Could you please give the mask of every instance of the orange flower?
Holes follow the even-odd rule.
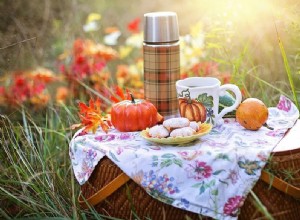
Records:
[[[107,34],[109,34],[120,31],[117,27],[112,26],[110,27],[105,28],[104,32]]]
[[[67,98],[69,93],[69,89],[65,87],[58,87],[56,91],[56,102],[61,103],[65,103],[65,102]]]
[[[95,43],[94,41],[86,39],[78,39],[74,42],[73,47],[73,53],[74,57],[83,56],[83,57],[90,56],[95,56],[105,61],[109,61],[118,57],[118,53],[113,48],[104,46],[105,45]]]
[[[118,53],[113,48],[104,46],[105,45],[99,44],[97,44],[90,48],[89,48],[91,53],[101,58],[105,61],[107,62],[114,59],[118,58]]]
[[[28,73],[29,78],[31,78],[38,81],[46,83],[49,83],[54,81],[58,79],[51,70],[50,70],[43,68],[40,67]]]
[[[34,105],[35,108],[46,106],[49,101],[50,98],[48,94],[39,94],[39,95],[31,97],[30,99],[30,103]]]

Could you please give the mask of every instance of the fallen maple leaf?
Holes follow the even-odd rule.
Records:
[[[81,124],[85,127],[83,131],[92,131],[94,134],[100,125],[102,129],[106,134],[108,131],[109,127],[110,127],[108,122],[103,120],[103,116],[102,115],[100,105],[101,107],[101,102],[99,98],[95,99],[97,100],[95,101],[91,98],[89,102],[89,106],[82,102],[79,102],[79,116],[81,120]]]

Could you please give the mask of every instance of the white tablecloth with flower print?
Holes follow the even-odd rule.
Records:
[[[168,146],[147,142],[140,136],[139,132],[121,133],[113,129],[106,134],[100,129],[95,133],[83,133],[81,129],[74,136],[70,144],[70,155],[75,176],[80,184],[84,184],[92,173],[95,166],[105,155],[115,163],[130,177],[146,190],[153,197],[176,207],[218,219],[236,219],[238,211],[247,195],[259,178],[262,170],[272,150],[282,138],[288,128],[292,127],[299,117],[299,112],[293,103],[282,95],[277,106],[269,108],[269,114],[268,125],[275,129],[271,130],[264,127],[257,131],[250,131],[243,128],[233,119],[225,119],[224,124],[213,128],[210,133],[191,143],[180,146]]]

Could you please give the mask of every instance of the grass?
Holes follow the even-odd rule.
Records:
[[[1,173],[0,198],[1,212],[5,217],[32,216],[39,217],[39,218],[47,216],[52,217],[64,217],[69,218],[78,216],[76,202],[76,195],[78,191],[68,159],[68,146],[72,133],[65,122],[71,122],[72,118],[67,116],[61,107],[60,109],[49,108],[44,115],[38,117],[45,117],[44,121],[44,125],[39,124],[23,109],[18,113],[20,117],[20,121],[16,123],[11,122],[7,116],[1,116],[1,159],[3,168],[5,167]],[[72,184],[65,184],[67,182]]]

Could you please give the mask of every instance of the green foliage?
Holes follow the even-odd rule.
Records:
[[[20,122],[13,122],[6,116],[1,115],[0,123],[1,127],[0,137],[1,143],[0,156],[1,161],[0,186],[0,198],[1,213],[5,218],[17,216],[54,217],[62,217],[69,218],[78,216],[76,202],[76,196],[78,192],[78,186],[74,181],[74,177],[70,166],[68,152],[68,146],[72,133],[68,128],[68,123],[74,122],[62,108],[53,108],[49,107],[41,117],[45,117],[44,124],[39,121],[34,120],[24,108],[19,112]],[[34,115],[38,118],[40,116]]]

